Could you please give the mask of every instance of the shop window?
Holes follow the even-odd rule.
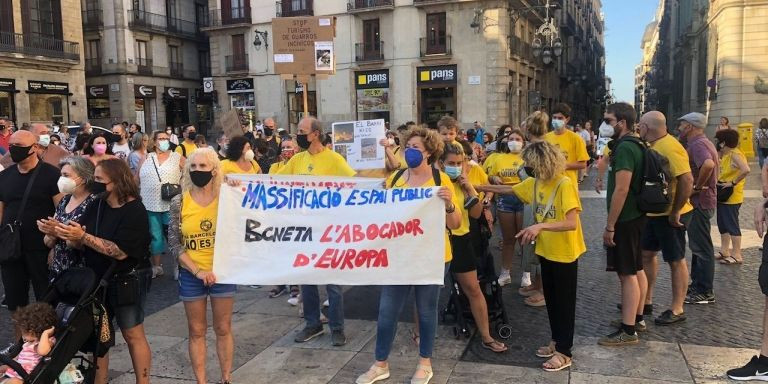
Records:
[[[14,119],[13,112],[13,98],[14,94],[12,92],[8,92],[0,91],[0,118]]]
[[[42,94],[29,94],[30,114],[30,121],[66,121],[70,120],[65,116],[66,96],[62,95]]]
[[[110,110],[109,99],[97,98],[87,99],[88,109],[88,119],[106,119],[110,117]]]

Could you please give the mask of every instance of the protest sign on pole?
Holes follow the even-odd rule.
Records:
[[[436,195],[437,187],[421,188],[381,189],[381,180],[331,177],[258,175],[229,175],[242,181],[239,187],[222,185],[220,193],[213,267],[218,282],[236,284],[341,284],[346,285],[443,284],[445,243],[445,224],[444,203]]]
[[[383,119],[378,119],[374,120],[362,120],[356,121],[332,123],[332,129],[333,147],[335,151],[344,157],[352,168],[356,170],[379,169],[385,168],[385,150],[379,143],[380,140],[386,138],[386,127]]]

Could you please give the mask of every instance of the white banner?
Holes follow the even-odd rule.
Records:
[[[221,186],[213,268],[220,283],[269,285],[288,284],[395,285],[404,284],[443,284],[445,243],[445,223],[444,204],[436,195],[437,187],[382,190],[382,179],[300,176],[251,175],[229,175],[244,181],[240,187]]]

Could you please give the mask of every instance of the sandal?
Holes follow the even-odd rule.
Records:
[[[554,341],[551,341],[548,345],[538,348],[537,353],[536,351],[536,356],[542,358],[548,358],[552,357],[555,353],[555,346]]]
[[[716,260],[722,260],[731,256],[729,256],[724,255],[722,252],[718,252],[718,255],[716,256],[715,257]]]
[[[495,353],[502,353],[508,350],[508,347],[503,343],[496,340],[493,340],[489,342],[482,342],[482,347],[491,351]]]
[[[518,288],[518,293],[522,296],[529,297],[534,295],[539,292],[538,291],[537,289],[532,286],[534,285],[529,285],[529,286]]]
[[[735,258],[732,256],[727,256],[727,257],[719,261],[720,264],[729,265],[743,264],[743,260],[739,260]]]
[[[560,371],[571,366],[572,364],[572,358],[564,355],[558,352],[554,352],[556,353],[548,360],[541,365],[543,369],[548,372],[555,372]]]
[[[270,290],[269,298],[276,298],[286,293],[286,287],[284,286],[279,286],[281,287],[276,287]]]
[[[418,346],[419,348],[420,341],[420,337],[418,333],[417,333],[413,330],[410,331],[411,335],[411,339],[417,348]]]
[[[533,295],[529,297],[527,297],[524,301],[524,302],[527,306],[536,307],[542,307],[546,306],[545,296],[541,295]]]

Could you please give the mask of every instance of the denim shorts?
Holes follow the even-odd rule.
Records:
[[[212,298],[221,298],[234,297],[236,292],[236,285],[232,284],[215,284],[209,287],[204,285],[202,280],[194,276],[195,275],[183,268],[179,268],[179,276],[178,280],[179,288],[179,297],[181,301],[195,301],[203,299],[209,296]]]
[[[517,196],[513,194],[507,195],[499,195],[497,198],[497,211],[508,213],[513,212],[522,212],[524,208],[524,204]]]
[[[151,285],[152,277],[152,272],[150,268],[136,269],[138,277],[138,293],[137,300],[134,304],[119,306],[117,305],[118,297],[118,293],[112,284],[108,289],[108,295],[107,310],[111,318],[116,320],[118,326],[121,330],[130,329],[143,323],[145,316],[146,297]]]

